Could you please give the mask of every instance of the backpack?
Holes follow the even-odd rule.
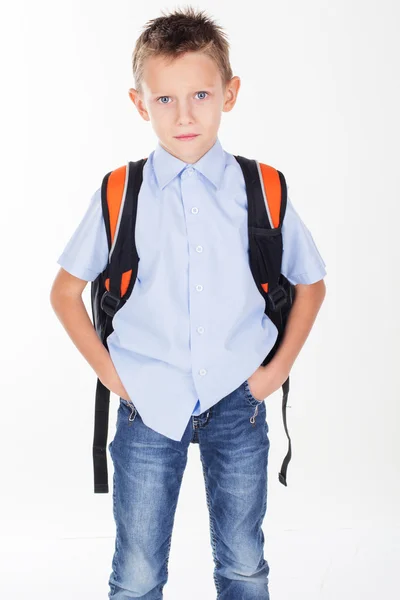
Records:
[[[287,188],[285,178],[281,172],[268,165],[240,156],[234,156],[241,168],[244,176],[248,206],[249,266],[258,289],[265,300],[265,312],[278,329],[277,341],[262,363],[263,367],[273,358],[281,342],[295,293],[295,287],[281,274],[281,266],[283,249],[281,228],[287,205]],[[113,332],[112,317],[125,304],[131,293],[137,276],[139,259],[134,238],[137,210],[138,195],[143,179],[143,168],[148,158],[132,161],[106,174],[103,179],[101,189],[102,209],[108,241],[109,255],[107,266],[91,284],[91,301],[93,321],[96,332],[107,349],[106,338]],[[107,444],[110,392],[98,378],[96,387],[93,450],[94,482],[94,493],[109,493],[106,450]],[[289,441],[288,451],[283,461],[278,479],[283,485],[287,486],[286,474],[291,455],[291,440],[287,429],[286,410],[289,387],[289,376],[282,386],[283,393],[282,406],[284,427]]]

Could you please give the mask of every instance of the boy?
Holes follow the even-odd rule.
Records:
[[[199,444],[210,517],[210,536],[215,564],[214,578],[219,600],[268,600],[268,564],[263,555],[264,537],[261,526],[266,511],[268,442],[265,398],[282,386],[312,327],[325,295],[325,265],[307,229],[288,200],[282,231],[284,246],[282,272],[297,289],[282,343],[269,365],[259,366],[276,341],[277,329],[264,312],[265,302],[254,283],[248,264],[247,199],[241,169],[233,156],[222,149],[218,136],[221,114],[234,108],[241,80],[232,74],[229,62],[229,46],[220,27],[202,13],[189,8],[150,21],[136,42],[132,63],[136,87],[128,92],[142,119],[150,121],[159,141],[145,164],[139,196],[135,238],[140,259],[136,283],[126,304],[115,314],[107,351],[97,336],[81,298],[82,291],[107,265],[108,247],[101,207],[101,189],[96,190],[84,217],[58,261],[61,266],[51,292],[51,304],[71,338],[106,387],[120,397],[116,434],[109,447],[114,466],[114,513],[117,534],[109,586],[110,600],[160,600],[168,575],[168,562],[174,517],[190,442]],[[259,416],[253,427],[251,420],[256,407]]]

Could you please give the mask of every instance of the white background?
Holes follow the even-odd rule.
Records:
[[[288,488],[278,483],[278,472],[288,447],[281,416],[281,391],[267,398],[270,438],[268,507],[264,527],[272,599],[305,598],[312,600],[371,600],[397,597],[400,553],[400,467],[398,366],[399,360],[398,266],[399,260],[399,7],[393,0],[362,0],[257,2],[253,1],[192,4],[207,11],[229,34],[232,70],[243,81],[236,106],[231,113],[223,113],[219,137],[225,150],[271,164],[285,173],[294,206],[310,230],[327,266],[327,295],[313,329],[292,370],[288,415],[293,454],[288,470]],[[131,60],[134,43],[146,21],[181,5],[154,2],[69,0],[68,4],[41,0],[9,4],[1,19],[2,262],[1,311],[2,316],[1,521],[0,591],[2,599],[106,599],[116,530],[112,513],[112,494],[93,494],[92,443],[96,376],[70,340],[50,307],[49,292],[59,266],[55,263],[107,171],[149,155],[157,141],[149,123],[142,120],[127,94],[133,83]],[[191,445],[177,510],[169,564],[169,580],[163,593],[166,600],[215,599],[208,519],[198,446]],[[111,395],[109,442],[114,434],[118,397]],[[90,284],[84,291],[85,304],[90,311]],[[112,461],[108,453],[109,481],[112,477]]]

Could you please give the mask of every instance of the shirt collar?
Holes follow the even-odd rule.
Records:
[[[185,162],[174,156],[163,148],[159,141],[153,153],[153,166],[159,186],[162,189],[180,173],[183,169],[189,165],[201,173],[218,189],[221,183],[223,174],[225,169],[226,159],[225,153],[218,138],[213,146],[196,162],[192,164]]]

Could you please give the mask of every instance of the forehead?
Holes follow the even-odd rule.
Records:
[[[143,83],[148,89],[150,93],[157,93],[159,87],[167,85],[170,87],[177,84],[182,88],[188,87],[188,88],[201,86],[208,87],[214,87],[220,83],[221,79],[219,70],[215,61],[205,54],[200,52],[188,52],[176,58],[160,56],[153,56],[146,59],[143,67]]]

